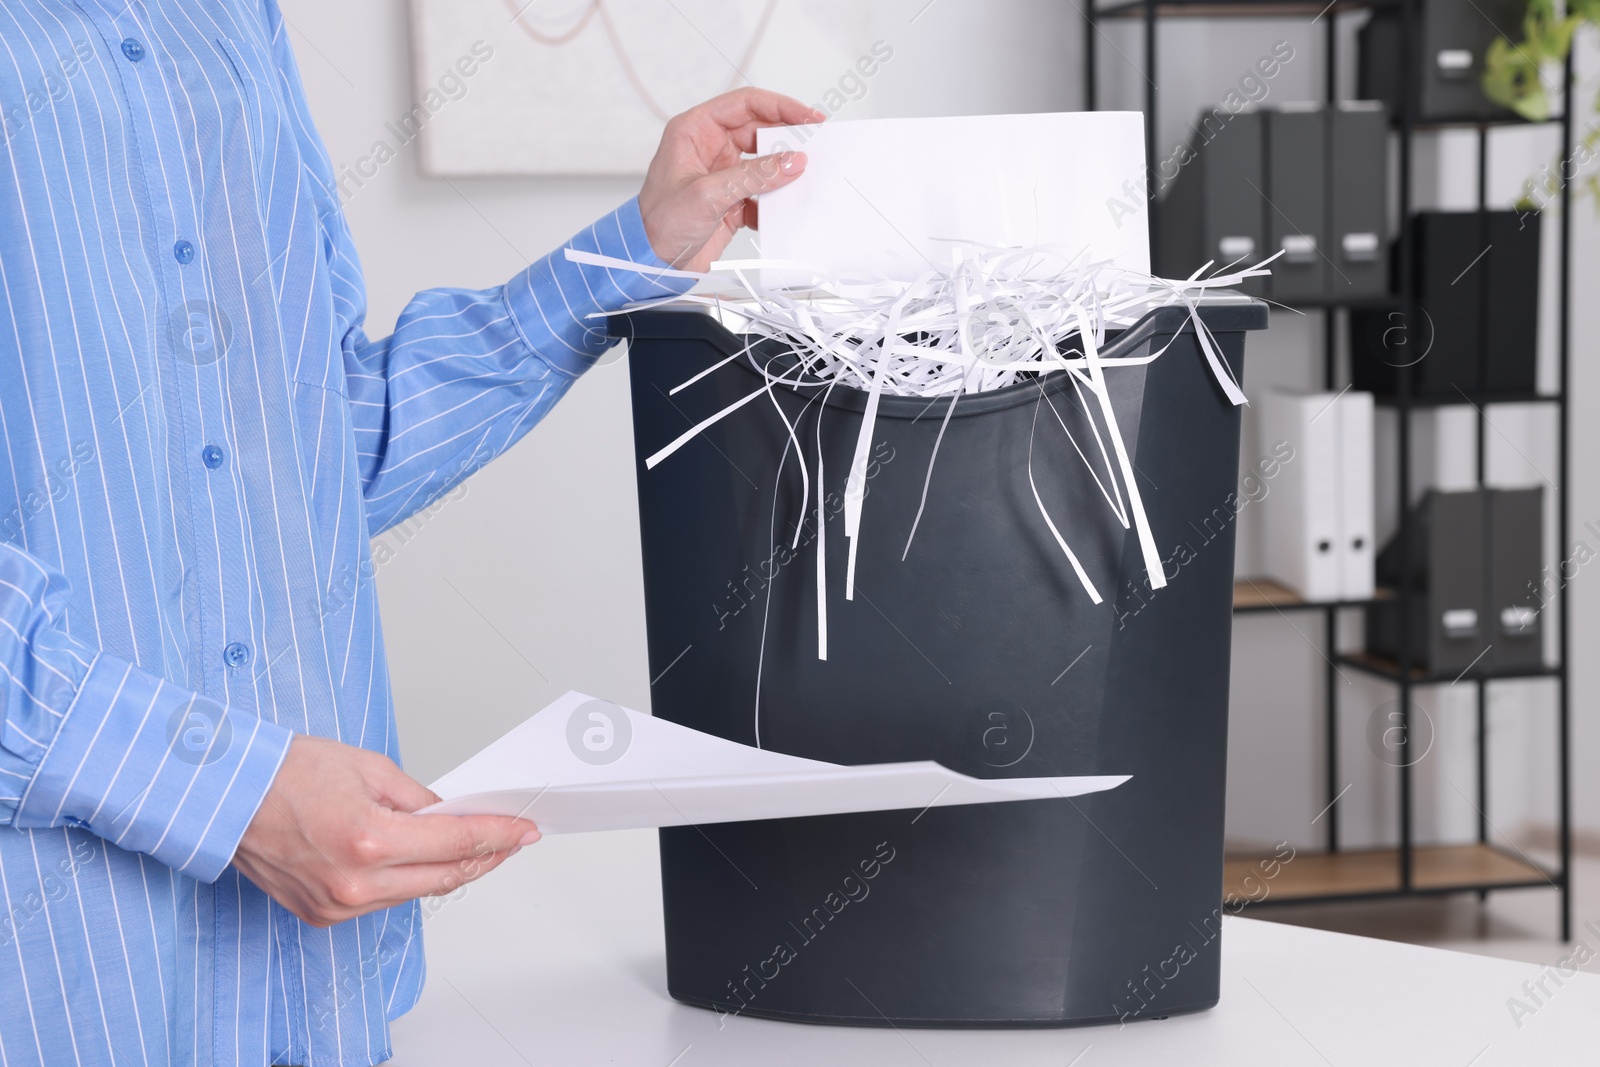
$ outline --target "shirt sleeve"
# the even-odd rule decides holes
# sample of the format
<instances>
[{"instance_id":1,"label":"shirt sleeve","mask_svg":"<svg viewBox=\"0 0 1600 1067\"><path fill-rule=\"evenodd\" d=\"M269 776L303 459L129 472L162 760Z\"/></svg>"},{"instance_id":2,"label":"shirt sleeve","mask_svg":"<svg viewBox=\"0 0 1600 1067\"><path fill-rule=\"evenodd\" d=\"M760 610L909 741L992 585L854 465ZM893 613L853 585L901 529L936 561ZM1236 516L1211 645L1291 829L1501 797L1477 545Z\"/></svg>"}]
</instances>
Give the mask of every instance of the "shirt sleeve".
<instances>
[{"instance_id":1,"label":"shirt sleeve","mask_svg":"<svg viewBox=\"0 0 1600 1067\"><path fill-rule=\"evenodd\" d=\"M227 866L286 755L292 734L282 727L188 691L71 637L63 625L70 592L64 576L15 546L0 541L0 824L23 829L74 827L86 829L124 849L147 854L181 873L205 882L215 880Z\"/></svg>"},{"instance_id":2,"label":"shirt sleeve","mask_svg":"<svg viewBox=\"0 0 1600 1067\"><path fill-rule=\"evenodd\" d=\"M668 267L651 249L636 199L632 199L500 287L482 290L436 288L416 295L404 309L390 337L371 339L364 329L367 302L363 275L339 197L332 164L313 122L276 0L263 0L282 102L290 113L302 159L316 193L331 277L338 333L370 532L375 535L422 509L518 441L609 346L604 314L640 301L670 298L692 288L692 279L575 264L565 257L566 248L598 253L658 270Z\"/></svg>"},{"instance_id":3,"label":"shirt sleeve","mask_svg":"<svg viewBox=\"0 0 1600 1067\"><path fill-rule=\"evenodd\" d=\"M645 236L636 201L630 201L504 285L492 290L434 289L419 294L405 307L391 337L368 339L357 316L343 336L343 354L359 464L372 532L378 533L424 507L520 440L609 345L604 320L589 317L640 301L675 296L690 287L684 280L576 264L563 256L567 246L661 268ZM341 306L365 303L354 255L343 236L333 242L339 258L334 265Z\"/></svg>"}]
</instances>

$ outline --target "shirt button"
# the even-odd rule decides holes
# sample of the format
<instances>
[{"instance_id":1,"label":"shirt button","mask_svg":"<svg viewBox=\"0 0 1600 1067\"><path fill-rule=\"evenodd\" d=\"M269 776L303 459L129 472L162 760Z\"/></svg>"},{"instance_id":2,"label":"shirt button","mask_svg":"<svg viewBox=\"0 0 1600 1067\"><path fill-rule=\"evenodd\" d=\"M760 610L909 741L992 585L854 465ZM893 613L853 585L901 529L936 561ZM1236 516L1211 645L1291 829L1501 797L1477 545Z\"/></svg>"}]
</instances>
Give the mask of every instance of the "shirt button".
<instances>
[{"instance_id":1,"label":"shirt button","mask_svg":"<svg viewBox=\"0 0 1600 1067\"><path fill-rule=\"evenodd\" d=\"M224 659L228 666L234 668L241 668L250 660L250 649L244 644L235 642L227 645L224 651Z\"/></svg>"},{"instance_id":2,"label":"shirt button","mask_svg":"<svg viewBox=\"0 0 1600 1067\"><path fill-rule=\"evenodd\" d=\"M222 466L225 456L223 449L215 445L205 445L201 452L202 461L207 468L215 470Z\"/></svg>"},{"instance_id":3,"label":"shirt button","mask_svg":"<svg viewBox=\"0 0 1600 1067\"><path fill-rule=\"evenodd\" d=\"M189 240L180 240L175 243L173 250L175 259L181 264L188 264L194 260L195 248Z\"/></svg>"},{"instance_id":4,"label":"shirt button","mask_svg":"<svg viewBox=\"0 0 1600 1067\"><path fill-rule=\"evenodd\" d=\"M121 50L129 61L137 63L145 57L145 49L141 42L134 38L130 37L121 42Z\"/></svg>"}]
</instances>

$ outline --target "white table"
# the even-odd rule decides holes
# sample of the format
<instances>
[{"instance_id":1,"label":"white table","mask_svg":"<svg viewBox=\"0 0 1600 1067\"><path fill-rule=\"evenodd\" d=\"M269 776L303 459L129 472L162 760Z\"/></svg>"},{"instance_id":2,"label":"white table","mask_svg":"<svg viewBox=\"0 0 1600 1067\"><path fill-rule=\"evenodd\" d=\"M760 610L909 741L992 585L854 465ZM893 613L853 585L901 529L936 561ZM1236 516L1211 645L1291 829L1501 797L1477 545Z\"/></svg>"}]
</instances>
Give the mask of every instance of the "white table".
<instances>
[{"instance_id":1,"label":"white table","mask_svg":"<svg viewBox=\"0 0 1600 1067\"><path fill-rule=\"evenodd\" d=\"M1224 924L1221 1003L1205 1013L1112 1026L1042 1030L956 1031L829 1027L723 1016L676 1003L666 993L656 836L651 830L547 838L439 907L426 924L429 982L418 1007L393 1025L396 1067L623 1064L638 1067L880 1065L1101 1067L1158 1064L1307 1067L1558 1065L1600 1063L1600 975L1544 981L1553 995L1518 1027L1506 1003L1548 972L1538 966L1237 918ZM1600 938L1578 931L1599 952Z\"/></svg>"}]
</instances>

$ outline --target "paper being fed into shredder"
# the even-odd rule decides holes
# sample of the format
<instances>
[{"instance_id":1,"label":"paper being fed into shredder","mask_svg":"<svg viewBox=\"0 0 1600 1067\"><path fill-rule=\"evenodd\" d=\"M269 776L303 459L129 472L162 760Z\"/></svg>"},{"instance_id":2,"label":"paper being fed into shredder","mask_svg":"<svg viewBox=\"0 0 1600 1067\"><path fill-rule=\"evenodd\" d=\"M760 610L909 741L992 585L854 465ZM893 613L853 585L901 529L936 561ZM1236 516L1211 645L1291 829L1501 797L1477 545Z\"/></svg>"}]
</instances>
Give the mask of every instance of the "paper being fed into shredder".
<instances>
[{"instance_id":1,"label":"paper being fed into shredder","mask_svg":"<svg viewBox=\"0 0 1600 1067\"><path fill-rule=\"evenodd\" d=\"M574 692L567 693L430 786L444 800L421 813L509 815L533 819L546 834L698 824L1071 797L1111 789L1128 780L1128 775L979 779L953 772L931 761L843 766L746 746Z\"/></svg>"},{"instance_id":2,"label":"paper being fed into shredder","mask_svg":"<svg viewBox=\"0 0 1600 1067\"><path fill-rule=\"evenodd\" d=\"M863 275L907 281L950 266L952 248L958 243L1009 248L1056 246L1087 264L1104 263L1142 274L1150 271L1143 119L1139 113L1110 111L838 121L806 126L766 128L757 132L759 153L804 150L809 160L802 180L760 196L762 256L800 263L838 275ZM774 270L766 284L782 284L783 272Z\"/></svg>"}]
</instances>

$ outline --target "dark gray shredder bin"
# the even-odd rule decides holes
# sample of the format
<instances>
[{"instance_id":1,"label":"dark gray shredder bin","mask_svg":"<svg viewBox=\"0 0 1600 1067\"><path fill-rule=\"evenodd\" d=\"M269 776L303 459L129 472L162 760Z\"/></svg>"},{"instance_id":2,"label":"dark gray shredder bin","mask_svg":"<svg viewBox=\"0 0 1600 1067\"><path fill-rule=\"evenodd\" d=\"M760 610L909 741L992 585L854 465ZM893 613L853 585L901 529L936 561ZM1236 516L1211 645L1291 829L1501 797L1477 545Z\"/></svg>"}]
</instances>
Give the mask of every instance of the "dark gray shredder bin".
<instances>
[{"instance_id":1,"label":"dark gray shredder bin","mask_svg":"<svg viewBox=\"0 0 1600 1067\"><path fill-rule=\"evenodd\" d=\"M763 382L744 355L673 396L670 389L743 348L744 340L698 311L651 310L615 320L614 332L629 338L653 714L715 735L755 745L758 673L760 744L775 751L843 764L929 760L974 777L1132 774L1120 788L1083 797L673 828L660 831L669 993L680 1001L730 1012L827 1023L997 1027L1088 1023L1204 1009L1218 1001L1229 661L1240 416L1214 380L1184 309L1160 308L1107 344L1104 357L1141 355L1177 339L1156 361L1106 372L1169 585L1150 591L1135 529L1121 527L1034 381L959 400L941 446L914 543L901 561L948 399L881 398L861 527L854 601L845 600L844 490L866 395L848 388L773 390L807 452L813 498L803 514L801 473L784 422L764 396L714 425L650 471L643 460ZM1241 375L1245 331L1266 327L1266 305L1243 300L1201 306L1234 376ZM817 412L825 467L828 659L817 659ZM1033 473L1043 502L1106 601L1092 605L1040 515L1027 479L1031 431ZM1099 449L1066 374L1042 384L1091 460ZM783 360L781 347L763 341L753 358Z\"/></svg>"}]
</instances>

